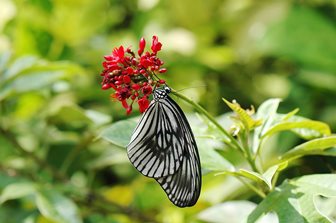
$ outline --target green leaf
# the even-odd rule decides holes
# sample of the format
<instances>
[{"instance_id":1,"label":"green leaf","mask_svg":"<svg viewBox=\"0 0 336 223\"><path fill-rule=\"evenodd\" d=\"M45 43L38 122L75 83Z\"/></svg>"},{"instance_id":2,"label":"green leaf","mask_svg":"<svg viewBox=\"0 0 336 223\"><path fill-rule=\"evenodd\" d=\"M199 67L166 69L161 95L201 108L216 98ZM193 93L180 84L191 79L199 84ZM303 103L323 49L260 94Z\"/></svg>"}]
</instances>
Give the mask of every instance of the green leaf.
<instances>
[{"instance_id":1,"label":"green leaf","mask_svg":"<svg viewBox=\"0 0 336 223\"><path fill-rule=\"evenodd\" d=\"M269 186L270 185L271 185L271 189L270 187L271 191L273 188L272 184L272 180L274 176L277 172L281 171L287 167L288 166L288 162L282 162L282 163L274 165L268 168L262 175L265 180Z\"/></svg>"},{"instance_id":2,"label":"green leaf","mask_svg":"<svg viewBox=\"0 0 336 223\"><path fill-rule=\"evenodd\" d=\"M224 203L218 204L204 210L198 214L198 218L203 221L207 222L216 223L239 223L246 222L249 215L255 208L257 205L249 201L229 201ZM268 214L261 219L259 219L258 223L262 223L277 222L277 216L273 214ZM222 217L225 216L225 218Z\"/></svg>"},{"instance_id":3,"label":"green leaf","mask_svg":"<svg viewBox=\"0 0 336 223\"><path fill-rule=\"evenodd\" d=\"M319 151L316 151L316 155L332 156L336 156L336 148L332 148L328 149Z\"/></svg>"},{"instance_id":4,"label":"green leaf","mask_svg":"<svg viewBox=\"0 0 336 223\"><path fill-rule=\"evenodd\" d=\"M335 60L336 56L336 48L334 41L336 38L336 31L332 19L327 20L327 17L322 14L317 12L314 8L298 4L293 7L290 7L289 12L282 21L273 23L267 30L262 38L258 39L256 46L261 49L265 53L270 53L277 56L282 56L294 61L311 70L318 70L334 72L336 68ZM320 82L315 74L317 82ZM309 23L309 27L305 25Z\"/></svg>"},{"instance_id":5,"label":"green leaf","mask_svg":"<svg viewBox=\"0 0 336 223\"><path fill-rule=\"evenodd\" d=\"M274 121L279 104L281 101L281 99L275 98L274 99L270 99L262 103L259 107L256 114L256 119L261 120L263 120L263 124L255 128L253 138L253 143L252 147L255 154L260 146L260 139L263 134L270 128Z\"/></svg>"},{"instance_id":6,"label":"green leaf","mask_svg":"<svg viewBox=\"0 0 336 223\"><path fill-rule=\"evenodd\" d=\"M0 100L11 95L12 94L23 93L29 91L36 90L40 90L41 88L51 84L55 82L61 78L64 74L64 72L60 71L49 71L51 72L45 71L47 72L41 72L33 73L30 75L24 75L17 78L5 85L0 91Z\"/></svg>"},{"instance_id":7,"label":"green leaf","mask_svg":"<svg viewBox=\"0 0 336 223\"><path fill-rule=\"evenodd\" d=\"M30 182L21 182L19 183L13 183L5 187L0 197L0 203L4 203L6 201L21 198L30 195L34 195L36 190L35 186L36 185Z\"/></svg>"},{"instance_id":8,"label":"green leaf","mask_svg":"<svg viewBox=\"0 0 336 223\"><path fill-rule=\"evenodd\" d=\"M73 201L64 196L60 194L55 190L39 189L36 195L36 204L38 208L42 215L49 219L53 220L57 222L68 223L68 222L75 223L79 223L83 221L80 218L79 212L77 207Z\"/></svg>"},{"instance_id":9,"label":"green leaf","mask_svg":"<svg viewBox=\"0 0 336 223\"><path fill-rule=\"evenodd\" d=\"M8 63L10 59L12 54L8 51L5 52L1 54L0 55L0 73L3 73L6 68L6 66ZM1 82L5 80L4 75L0 75L0 84L1 86Z\"/></svg>"},{"instance_id":10,"label":"green leaf","mask_svg":"<svg viewBox=\"0 0 336 223\"><path fill-rule=\"evenodd\" d=\"M223 98L224 102L235 112L236 112L244 126L249 130L250 130L260 125L261 123L261 121L259 120L254 120L245 110L241 108L239 104L235 103L231 103Z\"/></svg>"},{"instance_id":11,"label":"green leaf","mask_svg":"<svg viewBox=\"0 0 336 223\"><path fill-rule=\"evenodd\" d=\"M117 149L108 149L97 158L93 159L87 164L88 168L93 169L101 169L106 167L110 167L113 165L119 164L123 164L125 163L129 164L129 160L124 150L119 149L115 148Z\"/></svg>"},{"instance_id":12,"label":"green leaf","mask_svg":"<svg viewBox=\"0 0 336 223\"><path fill-rule=\"evenodd\" d=\"M92 124L92 119L88 118L83 109L75 105L66 105L59 107L56 111L52 111L55 113L54 114L50 116L50 122L53 123L65 123L74 126L81 126L87 124Z\"/></svg>"},{"instance_id":13,"label":"green leaf","mask_svg":"<svg viewBox=\"0 0 336 223\"><path fill-rule=\"evenodd\" d=\"M307 155L313 155L318 154L327 149L336 146L336 136L330 136L328 137L320 138L309 141L299 145L295 147L291 150L287 152L282 156L281 160L285 161L294 159Z\"/></svg>"},{"instance_id":14,"label":"green leaf","mask_svg":"<svg viewBox=\"0 0 336 223\"><path fill-rule=\"evenodd\" d=\"M15 60L10 66L4 73L2 77L2 81L6 81L15 77L25 70L33 66L34 65L38 62L38 58L34 56L23 56L25 57L21 57Z\"/></svg>"},{"instance_id":15,"label":"green leaf","mask_svg":"<svg viewBox=\"0 0 336 223\"><path fill-rule=\"evenodd\" d=\"M285 222L300 222L304 223L307 222L332 223L328 218L324 216L318 211L314 202L314 197L321 195L327 197L336 196L336 174L318 174L316 175L310 175L301 177L294 180L290 180L285 182L278 188L269 194L248 217L248 223L254 223L262 216L270 212L276 212L280 223Z\"/></svg>"},{"instance_id":16,"label":"green leaf","mask_svg":"<svg viewBox=\"0 0 336 223\"><path fill-rule=\"evenodd\" d=\"M234 171L234 166L222 156L212 148L208 145L210 140L202 139L198 138L197 141L198 148L202 166L202 169L204 169L212 171Z\"/></svg>"},{"instance_id":17,"label":"green leaf","mask_svg":"<svg viewBox=\"0 0 336 223\"><path fill-rule=\"evenodd\" d=\"M224 172L224 174L229 174L235 176L244 177L253 181L259 184L264 186L265 187L270 189L272 188L272 184L265 179L262 175L256 172L248 170L242 169L238 170L240 171Z\"/></svg>"},{"instance_id":18,"label":"green leaf","mask_svg":"<svg viewBox=\"0 0 336 223\"><path fill-rule=\"evenodd\" d=\"M97 125L99 126L102 125L106 124L110 122L111 122L111 116L105 114L94 110L85 110L85 115Z\"/></svg>"},{"instance_id":19,"label":"green leaf","mask_svg":"<svg viewBox=\"0 0 336 223\"><path fill-rule=\"evenodd\" d=\"M99 137L101 137L106 140L116 145L121 147L125 147L127 146L129 142L134 129L135 129L137 122L133 119L126 119L128 120L124 120L116 122L104 129L101 133Z\"/></svg>"},{"instance_id":20,"label":"green leaf","mask_svg":"<svg viewBox=\"0 0 336 223\"><path fill-rule=\"evenodd\" d=\"M262 137L262 138L273 135L274 134L283 131L290 130L294 131L306 139L316 138L317 137L330 135L331 134L330 129L328 125L322 122L310 120L307 120L303 121L287 121L279 123L271 127Z\"/></svg>"}]
</instances>

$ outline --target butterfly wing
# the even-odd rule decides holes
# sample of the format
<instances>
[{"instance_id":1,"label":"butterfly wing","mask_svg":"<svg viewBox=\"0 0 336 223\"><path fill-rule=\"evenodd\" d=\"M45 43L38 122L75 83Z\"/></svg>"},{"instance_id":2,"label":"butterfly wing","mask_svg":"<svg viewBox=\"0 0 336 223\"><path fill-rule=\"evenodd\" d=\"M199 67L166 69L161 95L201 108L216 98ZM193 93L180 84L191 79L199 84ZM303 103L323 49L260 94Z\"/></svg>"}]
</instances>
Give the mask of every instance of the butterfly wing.
<instances>
[{"instance_id":1,"label":"butterfly wing","mask_svg":"<svg viewBox=\"0 0 336 223\"><path fill-rule=\"evenodd\" d=\"M131 140L127 148L127 153L130 160L139 172L146 176L157 178L170 175L176 172L180 167L183 156L183 148L185 147L186 141L182 133L179 125L180 115L176 109L167 108L164 103L165 99L161 99L159 100L153 100L148 108L141 118L137 126L132 135Z\"/></svg>"},{"instance_id":2,"label":"butterfly wing","mask_svg":"<svg viewBox=\"0 0 336 223\"><path fill-rule=\"evenodd\" d=\"M178 122L181 129L182 135L186 142L183 149L183 157L180 168L179 167L178 171L171 175L158 178L155 178L164 190L171 201L176 205L180 207L193 206L197 201L200 194L201 188L201 172L200 161L196 142L190 126L184 114L178 105L167 95L167 99L163 103L166 107L174 109L179 115Z\"/></svg>"}]
</instances>

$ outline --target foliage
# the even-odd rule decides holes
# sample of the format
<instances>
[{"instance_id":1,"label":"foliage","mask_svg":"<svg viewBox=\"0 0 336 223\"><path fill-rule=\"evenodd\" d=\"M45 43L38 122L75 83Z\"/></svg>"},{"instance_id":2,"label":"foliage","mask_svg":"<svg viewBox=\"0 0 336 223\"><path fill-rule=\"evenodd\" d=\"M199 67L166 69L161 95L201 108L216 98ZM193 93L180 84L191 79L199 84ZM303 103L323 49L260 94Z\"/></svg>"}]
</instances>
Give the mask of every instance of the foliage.
<instances>
[{"instance_id":1,"label":"foliage","mask_svg":"<svg viewBox=\"0 0 336 223\"><path fill-rule=\"evenodd\" d=\"M292 1L248 1L222 0L206 1L197 0L177 1L111 0L91 1L59 0L55 1L31 0L1 0L0 5L0 214L1 222L15 223L28 222L83 222L87 223L108 222L224 222L229 219L233 222L303 222L331 222L336 220L335 181L336 148L335 125L336 69L334 61L336 54L334 39L336 39L334 3L326 0ZM111 53L111 47L126 43L135 46L142 35L148 39L157 34L163 44L161 55L168 72L165 79L173 89L191 88L174 98L186 112L196 137L202 162L203 182L201 197L193 208L180 209L173 206L158 185L137 173L128 161L124 147L128 142L139 116L126 118L122 107L110 101L107 93L100 90L100 74L103 56ZM256 105L255 114L253 108L245 110L251 104ZM233 97L242 105L232 102Z\"/></svg>"}]
</instances>

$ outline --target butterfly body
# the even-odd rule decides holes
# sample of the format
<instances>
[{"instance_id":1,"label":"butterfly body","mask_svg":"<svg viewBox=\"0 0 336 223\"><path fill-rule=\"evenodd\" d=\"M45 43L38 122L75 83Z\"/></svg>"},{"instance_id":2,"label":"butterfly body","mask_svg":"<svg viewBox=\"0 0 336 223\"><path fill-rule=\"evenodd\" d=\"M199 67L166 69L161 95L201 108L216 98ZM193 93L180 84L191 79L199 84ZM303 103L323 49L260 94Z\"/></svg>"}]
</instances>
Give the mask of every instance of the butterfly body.
<instances>
[{"instance_id":1,"label":"butterfly body","mask_svg":"<svg viewBox=\"0 0 336 223\"><path fill-rule=\"evenodd\" d=\"M128 156L131 162L139 172L148 177L154 178L161 186L166 193L169 199L176 205L180 207L193 206L196 202L200 194L201 186L201 170L199 157L196 142L190 126L183 112L174 100L169 97L170 89L168 86L163 89L156 89L154 92L154 98L148 108L143 115L134 131L127 149Z\"/></svg>"}]
</instances>

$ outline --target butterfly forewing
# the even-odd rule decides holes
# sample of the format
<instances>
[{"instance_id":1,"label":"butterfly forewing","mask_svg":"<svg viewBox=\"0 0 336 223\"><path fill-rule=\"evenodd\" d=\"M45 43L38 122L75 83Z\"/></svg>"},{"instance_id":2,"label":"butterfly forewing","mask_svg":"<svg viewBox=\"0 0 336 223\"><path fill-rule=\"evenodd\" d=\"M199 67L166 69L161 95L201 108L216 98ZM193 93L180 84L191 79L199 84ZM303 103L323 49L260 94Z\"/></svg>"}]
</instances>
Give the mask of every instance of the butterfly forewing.
<instances>
[{"instance_id":1,"label":"butterfly forewing","mask_svg":"<svg viewBox=\"0 0 336 223\"><path fill-rule=\"evenodd\" d=\"M133 165L144 175L153 178L159 183L166 193L169 199L176 205L180 207L193 206L196 202L200 194L201 186L201 170L199 156L195 139L189 124L182 110L168 95L170 89L167 90L160 89L154 90L154 99L140 120L131 138L131 141L127 147L128 156Z\"/></svg>"},{"instance_id":2,"label":"butterfly forewing","mask_svg":"<svg viewBox=\"0 0 336 223\"><path fill-rule=\"evenodd\" d=\"M133 165L145 176L158 178L172 174L177 171L182 160L182 147L186 144L185 139L180 133L180 128L177 123L179 117L175 110L167 109L163 103L153 100L139 122L132 136L131 141L127 147L128 156Z\"/></svg>"}]
</instances>

